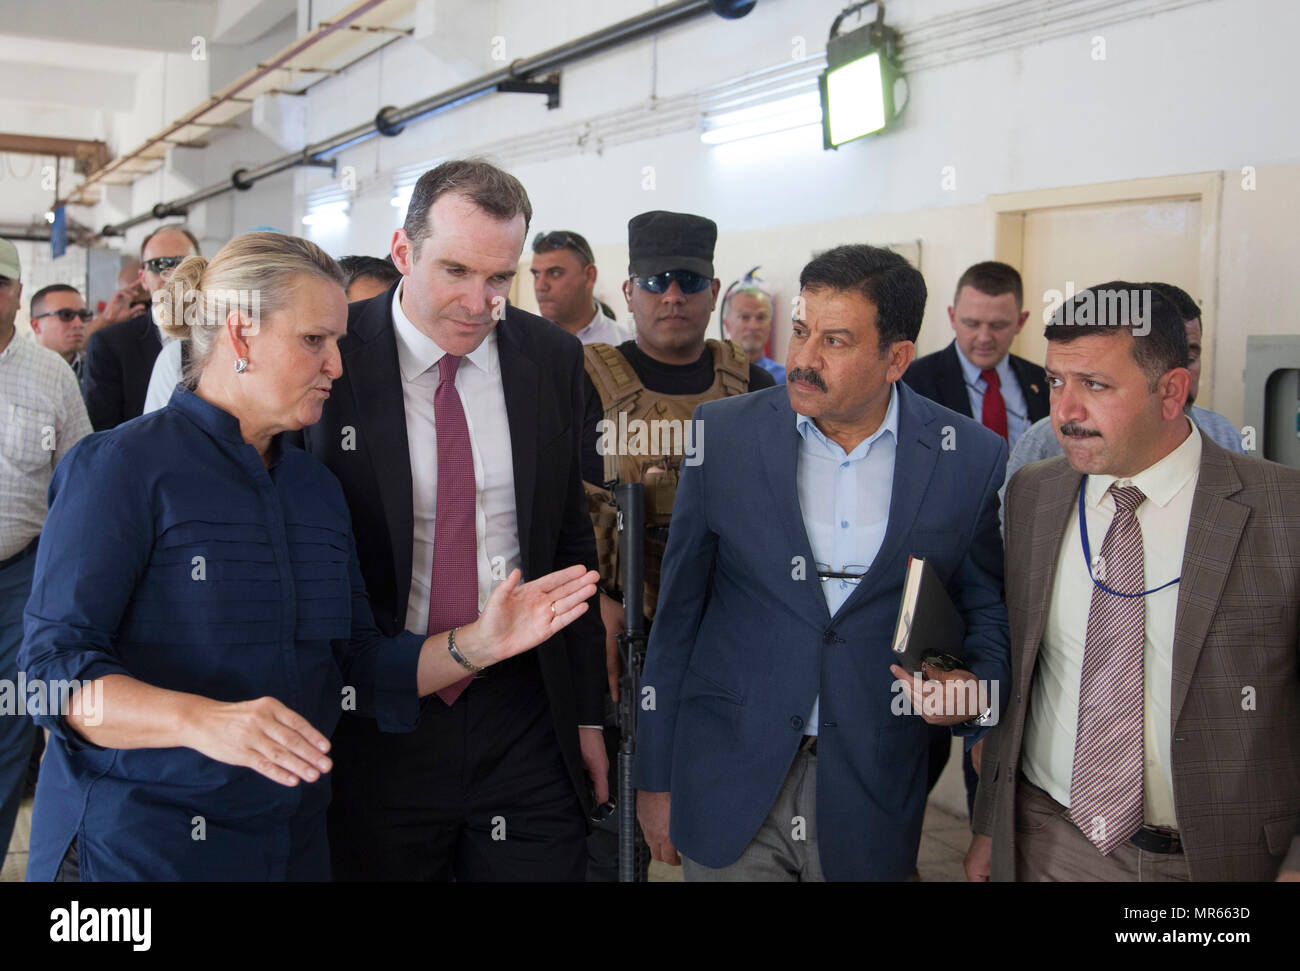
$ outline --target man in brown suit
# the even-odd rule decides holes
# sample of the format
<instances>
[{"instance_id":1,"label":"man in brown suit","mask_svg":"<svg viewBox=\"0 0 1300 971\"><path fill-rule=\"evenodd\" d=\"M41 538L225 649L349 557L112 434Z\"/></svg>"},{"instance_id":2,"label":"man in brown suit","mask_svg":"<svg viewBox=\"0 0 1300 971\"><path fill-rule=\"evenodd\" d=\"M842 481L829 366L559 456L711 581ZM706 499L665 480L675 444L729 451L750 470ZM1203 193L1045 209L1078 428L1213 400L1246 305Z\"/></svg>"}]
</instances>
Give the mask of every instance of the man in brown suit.
<instances>
[{"instance_id":1,"label":"man in brown suit","mask_svg":"<svg viewBox=\"0 0 1300 971\"><path fill-rule=\"evenodd\" d=\"M972 842L965 868L971 880L1300 880L1300 471L1226 451L1198 432L1182 413L1189 382L1186 338L1176 309L1151 290L1118 281L1080 293L1060 309L1046 330L1052 424L1066 455L1024 467L1010 482L1006 498L1006 593L1011 624L1012 685L997 727L984 740Z\"/></svg>"}]
</instances>

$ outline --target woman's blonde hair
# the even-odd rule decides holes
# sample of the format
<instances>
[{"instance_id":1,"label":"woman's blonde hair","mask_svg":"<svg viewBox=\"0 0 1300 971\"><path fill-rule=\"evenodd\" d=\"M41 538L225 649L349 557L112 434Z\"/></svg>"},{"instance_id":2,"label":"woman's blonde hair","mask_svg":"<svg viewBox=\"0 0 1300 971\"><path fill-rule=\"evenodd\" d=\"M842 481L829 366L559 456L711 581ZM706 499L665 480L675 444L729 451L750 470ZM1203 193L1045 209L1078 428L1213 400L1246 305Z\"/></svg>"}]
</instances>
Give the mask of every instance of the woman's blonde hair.
<instances>
[{"instance_id":1,"label":"woman's blonde hair","mask_svg":"<svg viewBox=\"0 0 1300 971\"><path fill-rule=\"evenodd\" d=\"M194 390L223 331L229 312L241 309L258 328L266 316L283 309L291 300L295 276L307 274L344 286L345 276L335 261L315 244L303 238L272 232L251 232L232 239L210 261L198 256L187 257L174 271L163 290L154 294L153 315L164 335L190 341L189 359L181 380L186 387Z\"/></svg>"}]
</instances>

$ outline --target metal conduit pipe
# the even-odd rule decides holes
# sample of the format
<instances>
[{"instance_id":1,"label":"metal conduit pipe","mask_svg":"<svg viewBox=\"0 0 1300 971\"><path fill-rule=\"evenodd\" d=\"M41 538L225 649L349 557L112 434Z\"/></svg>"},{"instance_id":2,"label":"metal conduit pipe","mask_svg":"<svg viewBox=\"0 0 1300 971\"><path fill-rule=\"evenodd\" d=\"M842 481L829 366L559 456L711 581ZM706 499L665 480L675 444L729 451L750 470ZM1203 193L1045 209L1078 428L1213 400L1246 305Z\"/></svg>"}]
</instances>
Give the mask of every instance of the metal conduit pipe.
<instances>
[{"instance_id":1,"label":"metal conduit pipe","mask_svg":"<svg viewBox=\"0 0 1300 971\"><path fill-rule=\"evenodd\" d=\"M493 92L503 83L524 80L638 39L651 33L675 26L712 11L730 20L745 16L757 0L678 0L560 45L401 108L382 108L376 118L254 168L236 170L227 181L216 183L187 196L153 206L151 210L121 222L107 225L100 231L103 236L121 235L128 229L148 221L186 214L189 207L233 190L246 190L260 180L301 165L322 164L328 156L380 135L397 136L405 125Z\"/></svg>"}]
</instances>

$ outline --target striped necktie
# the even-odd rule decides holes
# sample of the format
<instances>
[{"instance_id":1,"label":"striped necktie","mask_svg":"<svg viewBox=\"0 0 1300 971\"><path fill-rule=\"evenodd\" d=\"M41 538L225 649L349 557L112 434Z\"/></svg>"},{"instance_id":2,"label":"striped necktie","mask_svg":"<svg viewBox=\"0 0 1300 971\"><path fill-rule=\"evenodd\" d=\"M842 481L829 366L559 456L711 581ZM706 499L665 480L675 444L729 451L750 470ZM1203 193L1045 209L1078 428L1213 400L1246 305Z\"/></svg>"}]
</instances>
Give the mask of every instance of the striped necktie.
<instances>
[{"instance_id":1,"label":"striped necktie","mask_svg":"<svg viewBox=\"0 0 1300 971\"><path fill-rule=\"evenodd\" d=\"M1070 818L1104 856L1132 836L1143 825L1145 597L1139 596L1115 596L1093 583L1080 685L1077 730L1070 790ZM1146 498L1139 488L1111 486L1110 491L1116 510L1103 544L1096 571L1097 579L1119 594L1141 594L1145 583L1142 533L1135 511Z\"/></svg>"}]
</instances>

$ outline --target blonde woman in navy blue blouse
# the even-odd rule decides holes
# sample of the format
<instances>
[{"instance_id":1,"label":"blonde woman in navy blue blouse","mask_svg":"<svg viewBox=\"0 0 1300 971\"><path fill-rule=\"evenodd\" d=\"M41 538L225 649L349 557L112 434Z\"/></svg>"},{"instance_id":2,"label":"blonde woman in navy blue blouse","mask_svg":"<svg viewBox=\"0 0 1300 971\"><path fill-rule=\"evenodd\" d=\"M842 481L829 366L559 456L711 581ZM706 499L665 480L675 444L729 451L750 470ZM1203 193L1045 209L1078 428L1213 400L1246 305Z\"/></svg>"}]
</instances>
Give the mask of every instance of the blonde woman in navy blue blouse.
<instances>
[{"instance_id":1,"label":"blonde woman in navy blue blouse","mask_svg":"<svg viewBox=\"0 0 1300 971\"><path fill-rule=\"evenodd\" d=\"M348 509L336 478L280 434L314 423L342 366L337 345L346 328L346 301L337 264L311 242L274 233L253 233L234 239L208 263L194 256L178 267L155 313L167 332L191 340L191 368L165 408L85 439L70 451L54 476L19 661L29 680L89 682L88 702L102 693L102 711L88 704L36 718L53 736L36 791L28 880L249 880L328 879L329 737L344 705L376 718L382 731L410 731L419 717L419 699L489 665L538 645L583 613L597 577L579 565L521 585L518 570L497 587L479 620L454 632L456 659L447 634L382 636L373 623L356 557Z\"/></svg>"}]
</instances>

